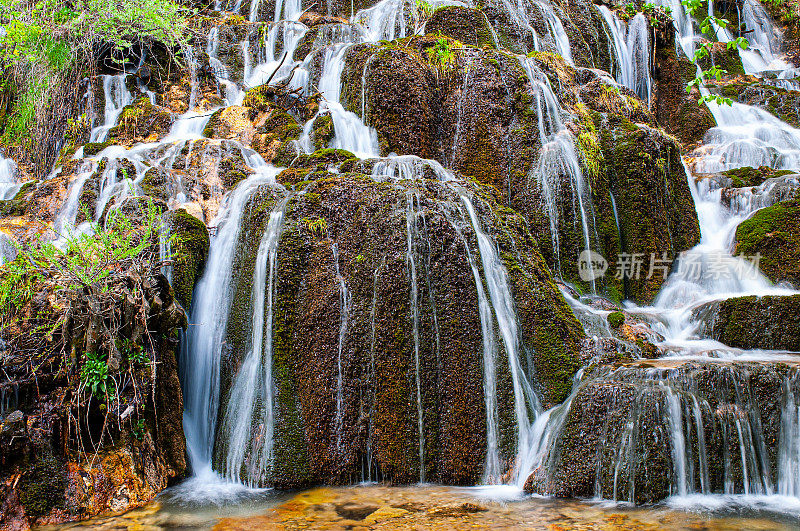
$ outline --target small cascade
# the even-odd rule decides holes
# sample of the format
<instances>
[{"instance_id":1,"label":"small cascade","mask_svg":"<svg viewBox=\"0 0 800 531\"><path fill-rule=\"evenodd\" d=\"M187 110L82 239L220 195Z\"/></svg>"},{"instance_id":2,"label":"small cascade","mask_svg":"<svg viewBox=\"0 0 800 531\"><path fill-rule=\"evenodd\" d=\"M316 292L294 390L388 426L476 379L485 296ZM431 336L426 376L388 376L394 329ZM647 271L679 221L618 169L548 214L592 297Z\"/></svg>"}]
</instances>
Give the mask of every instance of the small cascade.
<instances>
[{"instance_id":1,"label":"small cascade","mask_svg":"<svg viewBox=\"0 0 800 531\"><path fill-rule=\"evenodd\" d=\"M508 282L508 272L499 257L494 244L482 229L471 199L462 191L460 197L478 242L478 246L486 282L497 324L508 358L508 364L512 379L514 395L515 413L517 428L517 465L514 473L518 483L524 483L527 478L528 469L526 458L534 444L535 423L531 424L531 416L535 421L542 411L539 401L522 366L520 353L521 341L513 298Z\"/></svg>"},{"instance_id":2,"label":"small cascade","mask_svg":"<svg viewBox=\"0 0 800 531\"><path fill-rule=\"evenodd\" d=\"M340 321L337 354L337 375L336 398L335 429L337 440L337 449L342 450L342 435L344 420L344 380L342 355L348 332L349 315L351 308L351 296L344 278L340 270L338 246L333 243L332 251L335 267L335 277L338 285L340 306Z\"/></svg>"},{"instance_id":3,"label":"small cascade","mask_svg":"<svg viewBox=\"0 0 800 531\"><path fill-rule=\"evenodd\" d=\"M534 92L534 104L538 119L541 148L538 159L533 168L530 178L540 186L550 222L550 229L557 275L561 270L560 239L560 231L565 220L558 208L563 196L562 188L565 184L570 187L573 207L579 220L585 250L591 250L593 242L597 239L591 195L590 183L584 177L575 148L575 139L563 123L561 117L563 112L558 104L547 77L540 72L532 60L526 59L521 61ZM597 290L593 279L591 283L592 292Z\"/></svg>"},{"instance_id":4,"label":"small cascade","mask_svg":"<svg viewBox=\"0 0 800 531\"><path fill-rule=\"evenodd\" d=\"M349 44L336 44L325 48L322 73L320 77L318 88L325 101L320 105L319 116L329 112L333 121L335 136L332 147L349 151L361 158L379 157L379 144L376 130L365 125L355 113L346 110L340 102L341 94L341 78L345 65L345 59ZM313 123L312 119L307 127Z\"/></svg>"},{"instance_id":5,"label":"small cascade","mask_svg":"<svg viewBox=\"0 0 800 531\"><path fill-rule=\"evenodd\" d=\"M690 16L680 0L654 0L653 4L669 9L673 19L676 32L676 51L681 52L688 58L693 59L696 48L696 42L703 35L696 31L694 19Z\"/></svg>"},{"instance_id":6,"label":"small cascade","mask_svg":"<svg viewBox=\"0 0 800 531\"><path fill-rule=\"evenodd\" d=\"M130 105L133 101L133 96L127 89L125 81L128 74L123 72L122 74L114 75L105 75L101 76L103 82L104 96L104 119L102 124L96 127L93 127L90 136L90 142L105 142L108 132L116 123L125 106Z\"/></svg>"},{"instance_id":7,"label":"small cascade","mask_svg":"<svg viewBox=\"0 0 800 531\"><path fill-rule=\"evenodd\" d=\"M230 74L227 68L218 57L218 51L220 43L219 30L218 25L211 28L207 37L206 52L208 56L209 63L217 80L222 86L224 90L225 104L228 106L241 104L245 93L241 90L236 82L230 79Z\"/></svg>"},{"instance_id":8,"label":"small cascade","mask_svg":"<svg viewBox=\"0 0 800 531\"><path fill-rule=\"evenodd\" d=\"M184 429L187 441L187 451L196 474L212 475L211 461L219 400L219 380L220 362L231 304L231 290L232 268L241 229L245 206L253 194L262 186L273 182L278 169L266 169L243 182L227 197L212 226L216 227L216 235L212 241L205 272L196 287L190 319L190 326L183 344L187 347L182 353L182 386L184 394Z\"/></svg>"},{"instance_id":9,"label":"small cascade","mask_svg":"<svg viewBox=\"0 0 800 531\"><path fill-rule=\"evenodd\" d=\"M216 443L226 450L222 473L230 480L253 487L259 486L269 471L272 458L275 413L273 405L275 390L272 376L273 314L274 284L277 272L277 253L285 210L291 196L287 196L278 203L271 213L266 230L259 245L253 277L251 335L249 349L234 379Z\"/></svg>"},{"instance_id":10,"label":"small cascade","mask_svg":"<svg viewBox=\"0 0 800 531\"><path fill-rule=\"evenodd\" d=\"M765 111L759 108L734 102L731 106L709 102L708 105L718 125L707 132L700 147L693 154L692 170L699 173L712 173L747 166L755 167L768 166L778 169L800 169L800 131Z\"/></svg>"},{"instance_id":11,"label":"small cascade","mask_svg":"<svg viewBox=\"0 0 800 531\"><path fill-rule=\"evenodd\" d=\"M520 30L531 35L534 45L534 51L552 51L562 56L567 63L574 65L569 39L562 22L555 12L549 0L542 0L533 4L526 3L521 0L502 0L502 8L509 13L512 20ZM529 9L538 11L538 15L544 20L549 34L543 36L538 33L534 26L534 21L529 13Z\"/></svg>"},{"instance_id":12,"label":"small cascade","mask_svg":"<svg viewBox=\"0 0 800 531\"><path fill-rule=\"evenodd\" d=\"M783 38L782 32L775 26L761 4L755 0L745 0L740 10L740 20L744 25L748 42L748 50L758 55L760 60L759 71L774 70L784 70L790 67L784 60L780 58L781 50L780 44Z\"/></svg>"},{"instance_id":13,"label":"small cascade","mask_svg":"<svg viewBox=\"0 0 800 531\"><path fill-rule=\"evenodd\" d=\"M777 490L780 495L790 497L800 498L800 379L796 376L784 381L783 392L783 408L781 416L781 432L779 441L778 478Z\"/></svg>"},{"instance_id":14,"label":"small cascade","mask_svg":"<svg viewBox=\"0 0 800 531\"><path fill-rule=\"evenodd\" d=\"M615 77L617 82L631 89L642 100L650 104L651 92L650 61L651 50L649 37L650 29L648 21L642 13L638 13L626 23L621 20L606 6L598 5L596 7L602 15L611 34L616 64L616 70Z\"/></svg>"},{"instance_id":15,"label":"small cascade","mask_svg":"<svg viewBox=\"0 0 800 531\"><path fill-rule=\"evenodd\" d=\"M13 159L0 156L0 200L6 200L13 199L17 194L21 188L22 184L17 182L17 166Z\"/></svg>"},{"instance_id":16,"label":"small cascade","mask_svg":"<svg viewBox=\"0 0 800 531\"><path fill-rule=\"evenodd\" d=\"M482 482L486 484L494 484L499 483L502 473L499 444L500 436L497 402L497 350L492 305L487 297L480 271L466 237L461 228L462 224L470 223L462 215L462 219L457 220L445 209L445 215L464 246L467 258L475 283L478 300L478 307L481 326L482 344L483 378L483 386L486 415L486 443L487 447L485 464Z\"/></svg>"},{"instance_id":17,"label":"small cascade","mask_svg":"<svg viewBox=\"0 0 800 531\"><path fill-rule=\"evenodd\" d=\"M698 173L712 173L747 166L768 166L779 169L800 169L800 131L759 108L735 102L730 106L708 102L708 106L713 115L717 125L706 133L702 145L691 154L691 169ZM745 36L753 39L752 47L739 51L746 73L759 74L768 69L782 69L781 76L789 73L788 65L774 55L777 31L758 3L748 0L745 4L741 14L748 32ZM674 0L660 0L657 4L671 8L679 40L689 58L693 58L694 44L698 34L684 6ZM734 37L727 28L716 27L715 32L720 42L730 42ZM708 90L701 86L701 94L708 95ZM713 2L709 2L709 9L713 11Z\"/></svg>"},{"instance_id":18,"label":"small cascade","mask_svg":"<svg viewBox=\"0 0 800 531\"><path fill-rule=\"evenodd\" d=\"M360 10L352 18L352 22L362 25L365 29L365 41L376 42L383 40L390 41L407 37L408 23L406 16L406 5L409 0L382 0L372 7Z\"/></svg>"},{"instance_id":19,"label":"small cascade","mask_svg":"<svg viewBox=\"0 0 800 531\"><path fill-rule=\"evenodd\" d=\"M417 415L419 450L420 482L425 483L425 438L422 395L420 349L420 308L418 278L416 254L416 243L419 238L418 218L419 214L414 207L419 203L419 199L412 190L408 190L406 194L407 205L406 210L406 224L407 246L406 258L409 275L411 299L412 328L414 351L415 383L417 406Z\"/></svg>"},{"instance_id":20,"label":"small cascade","mask_svg":"<svg viewBox=\"0 0 800 531\"><path fill-rule=\"evenodd\" d=\"M297 46L308 29L305 25L294 21L281 21L271 25L264 38L258 40L263 41L263 45L258 48L253 58L250 43L248 39L243 43L244 71L244 83L247 88L257 87L265 83L272 77L270 83L285 80L287 76L291 75L298 63L293 58ZM308 72L304 69L298 69L292 79L293 84L302 75ZM256 65L252 64L255 59Z\"/></svg>"}]
</instances>

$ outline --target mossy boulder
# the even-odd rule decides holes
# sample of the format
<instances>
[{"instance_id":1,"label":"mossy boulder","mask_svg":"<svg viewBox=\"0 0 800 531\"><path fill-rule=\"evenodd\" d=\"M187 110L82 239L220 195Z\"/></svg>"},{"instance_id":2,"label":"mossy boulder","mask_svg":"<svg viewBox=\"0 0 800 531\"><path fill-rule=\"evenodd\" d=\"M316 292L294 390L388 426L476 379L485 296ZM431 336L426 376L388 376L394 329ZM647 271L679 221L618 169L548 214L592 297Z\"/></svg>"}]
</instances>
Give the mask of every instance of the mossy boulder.
<instances>
[{"instance_id":1,"label":"mossy boulder","mask_svg":"<svg viewBox=\"0 0 800 531\"><path fill-rule=\"evenodd\" d=\"M686 92L687 83L696 76L696 66L676 52L675 31L659 32L655 42L654 63L654 111L658 123L682 142L688 144L700 142L707 130L715 126L715 121L708 107L697 103L701 95L696 87L690 93Z\"/></svg>"},{"instance_id":2,"label":"mossy boulder","mask_svg":"<svg viewBox=\"0 0 800 531\"><path fill-rule=\"evenodd\" d=\"M436 9L426 25L426 33L444 35L470 46L481 47L486 46L495 47L495 41L492 28L489 24L487 18L483 12L478 9L458 6L446 6Z\"/></svg>"},{"instance_id":3,"label":"mossy boulder","mask_svg":"<svg viewBox=\"0 0 800 531\"><path fill-rule=\"evenodd\" d=\"M649 279L649 266L657 259L673 259L681 252L691 248L700 241L699 223L687 178L681 159L680 145L660 130L645 126L638 126L624 120L613 120L601 125L601 145L605 166L592 186L600 244L604 255L612 264L615 276L606 275L608 293L621 294L624 298L642 302L650 302L658 292L665 275L656 271ZM622 255L637 256L644 259L643 266L647 271L625 275L617 258Z\"/></svg>"},{"instance_id":4,"label":"mossy boulder","mask_svg":"<svg viewBox=\"0 0 800 531\"><path fill-rule=\"evenodd\" d=\"M96 155L102 151L111 144L108 142L91 142L83 145L83 155L87 157L91 157Z\"/></svg>"},{"instance_id":5,"label":"mossy boulder","mask_svg":"<svg viewBox=\"0 0 800 531\"><path fill-rule=\"evenodd\" d=\"M246 301L235 306L227 324L227 351L221 370L221 411L225 409L252 332L253 277L257 251L252 242L262 239L274 208L287 200L278 248L274 282L272 363L276 389L275 461L268 478L257 478L258 483L292 488L315 483L349 483L360 477L367 447L371 448L372 475L394 483L418 482L423 470L427 480L453 484L474 484L481 476L485 460L486 422L484 401L483 341L490 341L496 351L497 424L500 429L502 466L507 470L517 449L513 383L504 344L500 336L482 337L476 274L482 277L482 258L462 193L471 198L480 227L497 244L499 267L504 269L516 310L521 370L545 405L555 404L568 395L574 373L578 370L582 329L555 285L522 217L499 204L491 187L421 178L409 182L363 174L304 170L302 193L266 186L254 194L247 205L233 268L233 300ZM224 468L226 444L224 425L218 434L215 461ZM422 416L422 464L420 458L418 398ZM348 160L348 155L330 151L322 155ZM348 305L341 305L342 284L346 289Z\"/></svg>"},{"instance_id":6,"label":"mossy boulder","mask_svg":"<svg viewBox=\"0 0 800 531\"><path fill-rule=\"evenodd\" d=\"M800 288L800 200L784 201L758 211L737 227L735 241L735 255L760 256L759 269L774 282L788 282Z\"/></svg>"},{"instance_id":7,"label":"mossy boulder","mask_svg":"<svg viewBox=\"0 0 800 531\"><path fill-rule=\"evenodd\" d=\"M142 96L123 109L118 120L118 124L108 131L108 142L113 144L130 145L137 142L154 141L166 135L169 131L175 117L169 109L153 105L148 96Z\"/></svg>"},{"instance_id":8,"label":"mossy boulder","mask_svg":"<svg viewBox=\"0 0 800 531\"><path fill-rule=\"evenodd\" d=\"M234 140L244 144L249 144L253 139L255 128L253 124L250 120L251 112L248 108L240 106L229 106L216 111L210 118L203 131L203 136L208 138Z\"/></svg>"},{"instance_id":9,"label":"mossy boulder","mask_svg":"<svg viewBox=\"0 0 800 531\"><path fill-rule=\"evenodd\" d=\"M784 350L800 352L800 294L790 296L756 296L736 297L705 305L695 311L695 315L702 321L701 333L734 348L749 349Z\"/></svg>"},{"instance_id":10,"label":"mossy boulder","mask_svg":"<svg viewBox=\"0 0 800 531\"><path fill-rule=\"evenodd\" d=\"M766 166L762 166L757 168L749 167L745 167L727 170L721 173L724 176L730 178L731 182L731 186L738 188L759 186L766 180L793 174L794 172L790 170L779 170Z\"/></svg>"},{"instance_id":11,"label":"mossy boulder","mask_svg":"<svg viewBox=\"0 0 800 531\"><path fill-rule=\"evenodd\" d=\"M191 305L194 286L202 274L208 254L210 243L208 230L203 222L191 215L185 209L177 209L168 214L168 221L169 231L172 236L171 242L172 262L172 285L177 299L185 308L189 308Z\"/></svg>"},{"instance_id":12,"label":"mossy boulder","mask_svg":"<svg viewBox=\"0 0 800 531\"><path fill-rule=\"evenodd\" d=\"M778 450L785 387L795 389L797 372L783 364L693 361L661 364L657 362L638 361L604 366L589 371L568 404L562 427L549 446L543 465L529 477L525 488L530 492L570 497L599 497L637 503L654 503L674 494L682 482L688 491L714 493L751 491L766 476L771 483L777 480ZM753 435L753 440L764 441L765 446L740 445L739 430ZM680 431L680 440L673 434Z\"/></svg>"}]
</instances>

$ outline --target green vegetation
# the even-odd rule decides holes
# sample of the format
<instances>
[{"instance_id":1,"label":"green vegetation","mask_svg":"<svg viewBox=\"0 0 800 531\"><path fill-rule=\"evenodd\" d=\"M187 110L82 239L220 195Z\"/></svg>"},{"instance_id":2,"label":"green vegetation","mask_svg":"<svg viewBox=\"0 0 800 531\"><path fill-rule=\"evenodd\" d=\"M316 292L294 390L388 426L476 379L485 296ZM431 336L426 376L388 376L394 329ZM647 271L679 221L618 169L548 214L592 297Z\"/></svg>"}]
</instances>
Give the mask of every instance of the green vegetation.
<instances>
[{"instance_id":1,"label":"green vegetation","mask_svg":"<svg viewBox=\"0 0 800 531\"><path fill-rule=\"evenodd\" d=\"M624 323L625 317L623 313L619 311L616 311L611 313L607 316L607 320L610 326L615 329L620 327Z\"/></svg>"},{"instance_id":2,"label":"green vegetation","mask_svg":"<svg viewBox=\"0 0 800 531\"><path fill-rule=\"evenodd\" d=\"M428 60L436 66L438 70L443 71L452 66L455 62L455 56L453 52L453 46L451 41L444 37L439 36L432 47L428 48L427 52L428 56Z\"/></svg>"},{"instance_id":3,"label":"green vegetation","mask_svg":"<svg viewBox=\"0 0 800 531\"><path fill-rule=\"evenodd\" d=\"M696 77L687 83L686 89L689 94L694 86L703 87L708 79L720 80L727 71L712 64L708 69L700 71ZM710 12L700 23L700 29L702 33L715 41L717 29L725 29L730 22L725 19L719 18ZM731 98L721 95L706 94L701 96L698 100L698 105L711 101L720 104L732 105ZM693 60L695 64L710 56L713 42L703 42L696 51ZM688 13L693 16L701 11L707 0L682 0L682 4L686 7ZM749 45L747 38L737 37L726 44L728 50L747 49Z\"/></svg>"},{"instance_id":4,"label":"green vegetation","mask_svg":"<svg viewBox=\"0 0 800 531\"><path fill-rule=\"evenodd\" d=\"M187 44L182 29L191 11L171 0L127 0L123 2L100 0L40 0L33 3L20 0L0 0L0 13L5 31L0 48L0 61L4 74L0 84L5 100L13 102L3 130L3 141L28 145L32 140L31 128L44 119L45 108L53 103L53 97L63 86L71 73L87 74L86 69L92 69L95 61L105 54L121 61L133 45L154 41L162 42L170 49Z\"/></svg>"},{"instance_id":5,"label":"green vegetation","mask_svg":"<svg viewBox=\"0 0 800 531\"><path fill-rule=\"evenodd\" d=\"M107 392L108 368L107 362L99 357L95 352L86 352L85 357L84 364L81 370L81 384L89 388L94 396L99 399L103 399Z\"/></svg>"}]
</instances>

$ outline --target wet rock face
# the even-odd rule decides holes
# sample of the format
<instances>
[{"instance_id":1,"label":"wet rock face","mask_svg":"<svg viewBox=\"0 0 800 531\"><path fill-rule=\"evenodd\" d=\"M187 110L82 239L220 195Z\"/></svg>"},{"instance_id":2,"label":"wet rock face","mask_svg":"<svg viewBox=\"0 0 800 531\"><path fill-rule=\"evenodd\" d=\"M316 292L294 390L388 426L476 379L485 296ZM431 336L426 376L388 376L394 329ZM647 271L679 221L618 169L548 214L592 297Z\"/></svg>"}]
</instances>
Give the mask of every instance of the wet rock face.
<instances>
[{"instance_id":1,"label":"wet rock face","mask_svg":"<svg viewBox=\"0 0 800 531\"><path fill-rule=\"evenodd\" d=\"M499 206L489 189L430 180L381 183L364 174L319 172L296 180L306 186L301 193L290 192L278 250L273 308L273 371L277 395L274 462L270 475L255 481L285 487L316 483L353 483L368 470L372 477L399 483L417 482L421 476L418 410L422 411L422 461L426 480L454 484L474 484L481 478L486 454L486 415L482 353L484 348L473 267L483 270L475 233L459 193L467 193L473 200L481 225L496 241L509 278L519 320L523 369L535 383L544 403L552 404L564 399L577 366L582 331L554 284L520 216ZM264 190L252 198L237 257L234 300L247 301L251 299L255 249L244 242L260 240L275 204L288 192ZM493 346L497 368L497 413L501 427L503 468L508 469L516 452L513 384L507 367L508 355L498 332ZM231 385L247 349L252 324L251 305L241 304L234 311L227 326L230 351L223 362L222 411L227 407ZM218 430L215 462L224 467L227 444L224 433Z\"/></svg>"},{"instance_id":2,"label":"wet rock face","mask_svg":"<svg viewBox=\"0 0 800 531\"><path fill-rule=\"evenodd\" d=\"M680 146L660 130L645 126L635 126L629 122L607 123L601 133L605 172L593 191L599 215L601 240L607 257L616 257L614 235L616 222L615 213L618 220L618 253L643 256L646 264L652 263L652 257L674 259L680 252L691 248L700 241L700 231L692 197L680 154ZM652 300L659 290L665 275L657 273L648 278L649 270L640 274L631 274L621 279L607 279L613 290L623 294L624 298L645 302Z\"/></svg>"},{"instance_id":3,"label":"wet rock face","mask_svg":"<svg viewBox=\"0 0 800 531\"><path fill-rule=\"evenodd\" d=\"M787 392L797 393L796 372L783 366L752 363L679 362L673 367L640 362L617 368L608 366L587 377L557 415L563 415L559 432L542 469L534 472L526 484L527 491L571 497L600 497L639 503L651 503L676 493L741 493L746 489L752 493L773 489L779 479L777 443L781 436L781 412Z\"/></svg>"},{"instance_id":4,"label":"wet rock face","mask_svg":"<svg viewBox=\"0 0 800 531\"><path fill-rule=\"evenodd\" d=\"M798 215L800 215L800 201L793 200L781 202L758 211L750 218L741 223L736 231L735 253L750 256L760 255L759 268L772 282L787 282L795 286L800 286L800 226L798 226Z\"/></svg>"},{"instance_id":5,"label":"wet rock face","mask_svg":"<svg viewBox=\"0 0 800 531\"><path fill-rule=\"evenodd\" d=\"M171 235L174 235L170 243L170 249L173 255L172 260L172 285L177 299L186 309L191 306L194 285L204 270L210 244L208 230L203 222L190 214L184 208L170 212L168 220Z\"/></svg>"},{"instance_id":6,"label":"wet rock face","mask_svg":"<svg viewBox=\"0 0 800 531\"><path fill-rule=\"evenodd\" d=\"M800 319L798 315L800 296L793 296L737 297L706 305L696 310L698 316L702 318L703 325L700 332L731 347L745 349L758 349L800 351Z\"/></svg>"},{"instance_id":7,"label":"wet rock face","mask_svg":"<svg viewBox=\"0 0 800 531\"><path fill-rule=\"evenodd\" d=\"M349 110L365 115L367 123L377 130L382 153L414 154L438 160L459 173L495 187L504 194L506 202L529 220L549 266L561 277L578 283L578 254L588 246L613 261L621 253L672 257L696 244L700 233L677 142L657 129L632 123L656 124L646 107L630 90L616 88L594 70L569 67L560 57L544 53L536 54L527 67L516 57L488 50L463 50L456 63L440 71L428 61L430 39L414 38L405 47L357 45L348 50L348 66L343 77ZM650 279L609 280L599 286L614 297L650 302L664 278L652 275ZM553 91L563 112L554 118L544 91ZM548 147L542 155L541 130L546 131ZM564 119L563 131L558 139L554 124ZM554 159L553 150L568 150ZM539 77L531 81L527 68ZM535 86L545 81L550 89ZM541 162L546 155L554 161ZM611 195L617 202L616 214Z\"/></svg>"},{"instance_id":8,"label":"wet rock face","mask_svg":"<svg viewBox=\"0 0 800 531\"><path fill-rule=\"evenodd\" d=\"M488 20L483 12L477 9L458 6L448 6L437 9L426 24L426 34L441 34L471 46L479 47L488 46L492 47L496 46L493 28L489 25Z\"/></svg>"},{"instance_id":9,"label":"wet rock face","mask_svg":"<svg viewBox=\"0 0 800 531\"><path fill-rule=\"evenodd\" d=\"M693 88L691 93L686 93L686 83L696 77L696 66L687 59L678 56L676 52L675 33L670 31L661 33L656 41L654 77L655 83L654 100L655 114L659 124L685 144L691 144L701 141L706 131L716 125L713 117L706 105L698 105L697 101L701 96L697 89Z\"/></svg>"}]
</instances>

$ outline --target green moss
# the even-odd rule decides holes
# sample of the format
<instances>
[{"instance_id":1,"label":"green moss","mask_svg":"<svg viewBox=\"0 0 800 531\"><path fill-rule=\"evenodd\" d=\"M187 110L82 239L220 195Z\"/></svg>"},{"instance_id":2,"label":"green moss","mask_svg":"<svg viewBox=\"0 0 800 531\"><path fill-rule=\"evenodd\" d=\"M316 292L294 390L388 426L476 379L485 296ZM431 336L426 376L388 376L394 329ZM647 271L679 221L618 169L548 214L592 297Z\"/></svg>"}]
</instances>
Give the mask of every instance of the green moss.
<instances>
[{"instance_id":1,"label":"green moss","mask_svg":"<svg viewBox=\"0 0 800 531\"><path fill-rule=\"evenodd\" d=\"M617 311L611 313L607 316L607 320L609 324L612 328L618 328L625 322L625 318L624 313Z\"/></svg>"},{"instance_id":2,"label":"green moss","mask_svg":"<svg viewBox=\"0 0 800 531\"><path fill-rule=\"evenodd\" d=\"M50 448L46 446L40 451L31 456L32 461L20 477L17 489L20 501L25 510L27 516L33 519L44 516L54 509L64 508L65 490L67 486L67 479L65 474L66 466L55 458Z\"/></svg>"},{"instance_id":3,"label":"green moss","mask_svg":"<svg viewBox=\"0 0 800 531\"><path fill-rule=\"evenodd\" d=\"M751 217L740 224L736 231L735 254L751 257L760 256L759 266L762 272L774 282L787 281L800 287L800 200L784 201L758 211Z\"/></svg>"},{"instance_id":4,"label":"green moss","mask_svg":"<svg viewBox=\"0 0 800 531\"><path fill-rule=\"evenodd\" d=\"M221 122L221 115L224 109L219 109L212 114L207 123L203 131L203 136L207 138L214 138L216 130L219 126Z\"/></svg>"},{"instance_id":5,"label":"green moss","mask_svg":"<svg viewBox=\"0 0 800 531\"><path fill-rule=\"evenodd\" d=\"M98 142L96 143L88 143L84 144L84 149L83 153L85 157L90 157L96 155L106 148L112 143L108 142Z\"/></svg>"},{"instance_id":6,"label":"green moss","mask_svg":"<svg viewBox=\"0 0 800 531\"><path fill-rule=\"evenodd\" d=\"M747 187L758 186L766 180L770 178L778 177L795 173L790 170L776 170L770 167L764 166L758 168L748 167L733 169L722 172L722 174L730 178L734 187Z\"/></svg>"},{"instance_id":7,"label":"green moss","mask_svg":"<svg viewBox=\"0 0 800 531\"><path fill-rule=\"evenodd\" d=\"M495 47L492 29L488 22L486 15L478 9L469 8L458 6L445 6L436 10L426 25L426 33L446 36L471 46L480 47Z\"/></svg>"},{"instance_id":8,"label":"green moss","mask_svg":"<svg viewBox=\"0 0 800 531\"><path fill-rule=\"evenodd\" d=\"M202 274L208 254L210 242L208 231L204 223L188 213L183 208L173 211L170 223L170 229L174 237L172 241L173 263L172 282L176 297L184 307L189 308L191 304L195 284Z\"/></svg>"}]
</instances>

